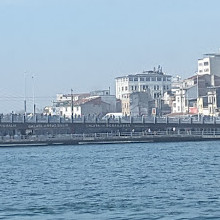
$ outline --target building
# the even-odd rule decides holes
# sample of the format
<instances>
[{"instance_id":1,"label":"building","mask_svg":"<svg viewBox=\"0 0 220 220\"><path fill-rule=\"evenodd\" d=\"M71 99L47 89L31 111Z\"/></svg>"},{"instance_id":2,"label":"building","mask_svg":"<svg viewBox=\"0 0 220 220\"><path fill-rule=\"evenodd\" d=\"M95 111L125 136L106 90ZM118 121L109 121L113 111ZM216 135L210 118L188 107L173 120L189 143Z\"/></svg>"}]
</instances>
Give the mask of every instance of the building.
<instances>
[{"instance_id":1,"label":"building","mask_svg":"<svg viewBox=\"0 0 220 220\"><path fill-rule=\"evenodd\" d=\"M74 117L80 117L84 116L89 117L101 117L106 114L110 112L110 104L103 102L99 96L91 96L93 97L88 97L77 101L74 103L73 112Z\"/></svg>"},{"instance_id":2,"label":"building","mask_svg":"<svg viewBox=\"0 0 220 220\"><path fill-rule=\"evenodd\" d=\"M155 103L151 96L149 92L134 92L130 94L128 94L130 98L128 100L131 102L129 103L130 109L130 115L133 116L142 116L142 115L146 116L151 115L152 109L153 108L155 107Z\"/></svg>"},{"instance_id":3,"label":"building","mask_svg":"<svg viewBox=\"0 0 220 220\"><path fill-rule=\"evenodd\" d=\"M92 97L93 96L99 96L103 102L107 103L111 106L110 107L109 111L112 112L118 112L119 110L117 108L117 100L115 95L111 95L110 92L110 87L109 90L99 90L90 92L90 96Z\"/></svg>"},{"instance_id":4,"label":"building","mask_svg":"<svg viewBox=\"0 0 220 220\"><path fill-rule=\"evenodd\" d=\"M208 88L209 90L206 96L201 97L200 96L198 101L199 105L199 114L207 116L219 116L220 114L220 88L219 86L217 87L210 87Z\"/></svg>"},{"instance_id":5,"label":"building","mask_svg":"<svg viewBox=\"0 0 220 220\"><path fill-rule=\"evenodd\" d=\"M56 97L56 102L60 102L65 103L73 101L77 101L83 98L89 97L90 95L90 93L82 93L78 94L57 94Z\"/></svg>"},{"instance_id":6,"label":"building","mask_svg":"<svg viewBox=\"0 0 220 220\"><path fill-rule=\"evenodd\" d=\"M210 88L216 87L213 85L220 86L220 78L219 76L206 74L200 75L198 75L198 74L193 76L182 81L182 85L174 91L174 99L172 105L172 113L187 114L198 114L198 113L202 114L207 115L208 109L208 104L207 102L208 98L208 93L210 93Z\"/></svg>"},{"instance_id":7,"label":"building","mask_svg":"<svg viewBox=\"0 0 220 220\"><path fill-rule=\"evenodd\" d=\"M204 75L204 74L220 76L220 53L212 53L210 54L206 54L205 53L204 58L198 60L198 74L200 75Z\"/></svg>"},{"instance_id":8,"label":"building","mask_svg":"<svg viewBox=\"0 0 220 220\"><path fill-rule=\"evenodd\" d=\"M110 95L110 91L108 90L101 90L99 91L94 91L89 93L73 94L57 94L56 100L57 101L53 102L53 106L48 106L44 108L44 113L48 115L57 115L64 116L69 118L73 115L79 117L83 115L85 116L90 115L104 115L107 113L112 112L116 112L117 108L117 101L115 95ZM87 111L86 107L88 107Z\"/></svg>"},{"instance_id":9,"label":"building","mask_svg":"<svg viewBox=\"0 0 220 220\"><path fill-rule=\"evenodd\" d=\"M82 93L80 94L57 94L56 97L56 101L54 101L52 106L48 106L44 108L44 113L48 115L58 115L67 117L71 117L73 109L74 102L75 102L88 97L90 96L90 93Z\"/></svg>"},{"instance_id":10,"label":"building","mask_svg":"<svg viewBox=\"0 0 220 220\"><path fill-rule=\"evenodd\" d=\"M116 77L116 98L121 99L123 95L128 94L134 92L145 92L148 88L151 94L151 95L154 99L158 98L167 91L171 89L171 76L163 73L160 67L159 67L157 72L156 70L152 71L144 71L143 73L139 74L133 74L120 77Z\"/></svg>"},{"instance_id":11,"label":"building","mask_svg":"<svg viewBox=\"0 0 220 220\"><path fill-rule=\"evenodd\" d=\"M130 105L133 100L131 100L132 95L130 94L135 93L137 98L138 97L143 97L137 102L141 103L143 99L141 99L145 96L145 100L150 99L148 100L154 99L155 101L155 105L158 109L160 101L162 98L165 92L169 91L171 88L171 76L167 75L162 72L162 67L161 69L159 65L157 72L155 68L153 71L145 71L142 73L128 75L116 78L116 98L120 99L122 103L122 113L125 115L131 115L135 114L136 116L136 113L132 113L132 109ZM138 91L141 95L137 95ZM137 112L136 109L135 112Z\"/></svg>"}]
</instances>

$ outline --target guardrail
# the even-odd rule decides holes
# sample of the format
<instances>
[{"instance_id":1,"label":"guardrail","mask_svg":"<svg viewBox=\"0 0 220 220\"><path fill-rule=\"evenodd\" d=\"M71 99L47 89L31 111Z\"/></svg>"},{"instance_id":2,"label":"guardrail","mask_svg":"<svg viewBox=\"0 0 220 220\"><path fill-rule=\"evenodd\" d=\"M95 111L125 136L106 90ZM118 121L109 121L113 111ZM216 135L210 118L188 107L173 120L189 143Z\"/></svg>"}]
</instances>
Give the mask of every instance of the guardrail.
<instances>
[{"instance_id":1,"label":"guardrail","mask_svg":"<svg viewBox=\"0 0 220 220\"><path fill-rule=\"evenodd\" d=\"M10 115L1 115L0 118L0 123L135 123L139 124L146 123L157 124L155 123L168 124L220 124L220 117L202 117L202 116L198 118L190 117L148 117L144 116L136 117L132 117L112 118L105 119L93 116L83 117L74 117L70 118L58 116L46 116L42 115L28 116L12 114Z\"/></svg>"},{"instance_id":2,"label":"guardrail","mask_svg":"<svg viewBox=\"0 0 220 220\"><path fill-rule=\"evenodd\" d=\"M161 137L171 138L174 137L178 137L182 138L187 137L199 137L204 138L208 137L210 138L214 138L218 136L220 139L220 131L194 131L190 130L184 131L178 130L176 131L167 131L133 132L128 132L106 133L102 133L76 134L42 135L18 135L10 136L8 135L4 136L0 136L0 144L11 143L28 143L51 142L74 141L98 141L113 140L118 141L116 140L135 139L143 139L143 138L147 139Z\"/></svg>"}]
</instances>

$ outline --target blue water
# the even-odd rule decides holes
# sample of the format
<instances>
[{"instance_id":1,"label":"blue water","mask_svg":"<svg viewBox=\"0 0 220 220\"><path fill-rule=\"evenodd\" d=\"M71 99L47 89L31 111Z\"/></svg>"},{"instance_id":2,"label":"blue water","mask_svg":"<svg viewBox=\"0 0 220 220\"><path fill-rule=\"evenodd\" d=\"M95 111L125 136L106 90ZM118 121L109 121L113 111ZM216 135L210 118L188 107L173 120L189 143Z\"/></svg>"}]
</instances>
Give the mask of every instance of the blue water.
<instances>
[{"instance_id":1,"label":"blue water","mask_svg":"<svg viewBox=\"0 0 220 220\"><path fill-rule=\"evenodd\" d=\"M199 220L204 219L220 219L220 142L190 142L168 143L153 143L101 145L67 146L41 147L28 147L0 148L0 219L88 219L135 219L162 219L166 220L185 219Z\"/></svg>"}]
</instances>

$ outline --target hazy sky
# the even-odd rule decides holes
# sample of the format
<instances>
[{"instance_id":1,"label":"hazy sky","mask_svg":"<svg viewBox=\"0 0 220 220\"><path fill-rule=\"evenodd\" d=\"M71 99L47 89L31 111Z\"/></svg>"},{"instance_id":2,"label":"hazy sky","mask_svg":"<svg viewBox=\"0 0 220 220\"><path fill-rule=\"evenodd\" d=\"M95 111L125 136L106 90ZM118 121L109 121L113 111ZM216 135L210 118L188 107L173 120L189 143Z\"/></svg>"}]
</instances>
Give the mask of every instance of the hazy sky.
<instances>
[{"instance_id":1,"label":"hazy sky","mask_svg":"<svg viewBox=\"0 0 220 220\"><path fill-rule=\"evenodd\" d=\"M71 88L75 92L86 92L98 89L106 89L110 86L114 90L115 77L150 69L161 64L166 74L179 75L185 78L193 74L197 68L197 59L202 57L203 53L218 52L220 47L220 0L214 0L91 0L0 0L0 72L1 76L0 95L0 112L9 112L23 109L24 89L24 74L26 74L26 91L28 97L32 97L32 89L34 88L37 107L50 103L57 93L70 93ZM31 105L31 99L28 99L28 104ZM34 75L34 87L33 84L32 75Z\"/></svg>"}]
</instances>

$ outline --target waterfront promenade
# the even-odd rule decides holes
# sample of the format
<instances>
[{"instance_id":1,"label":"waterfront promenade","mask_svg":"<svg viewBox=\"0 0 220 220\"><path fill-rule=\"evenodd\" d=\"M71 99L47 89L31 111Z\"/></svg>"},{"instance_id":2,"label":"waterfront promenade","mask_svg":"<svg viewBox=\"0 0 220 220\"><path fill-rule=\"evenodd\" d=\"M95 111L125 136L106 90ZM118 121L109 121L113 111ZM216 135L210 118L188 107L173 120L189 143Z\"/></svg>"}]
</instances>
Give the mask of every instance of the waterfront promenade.
<instances>
[{"instance_id":1,"label":"waterfront promenade","mask_svg":"<svg viewBox=\"0 0 220 220\"><path fill-rule=\"evenodd\" d=\"M160 131L150 132L152 131L144 132L128 132L106 133L75 134L43 135L20 135L8 136L10 135L0 137L0 146L4 147L5 146L24 146L26 145L31 146L62 145L95 144L101 144L112 143L110 144L119 143L124 143L147 142L166 142L189 141L199 141L216 140L220 140L220 131L201 131L203 132L195 131L182 131L178 130L176 131Z\"/></svg>"}]
</instances>

